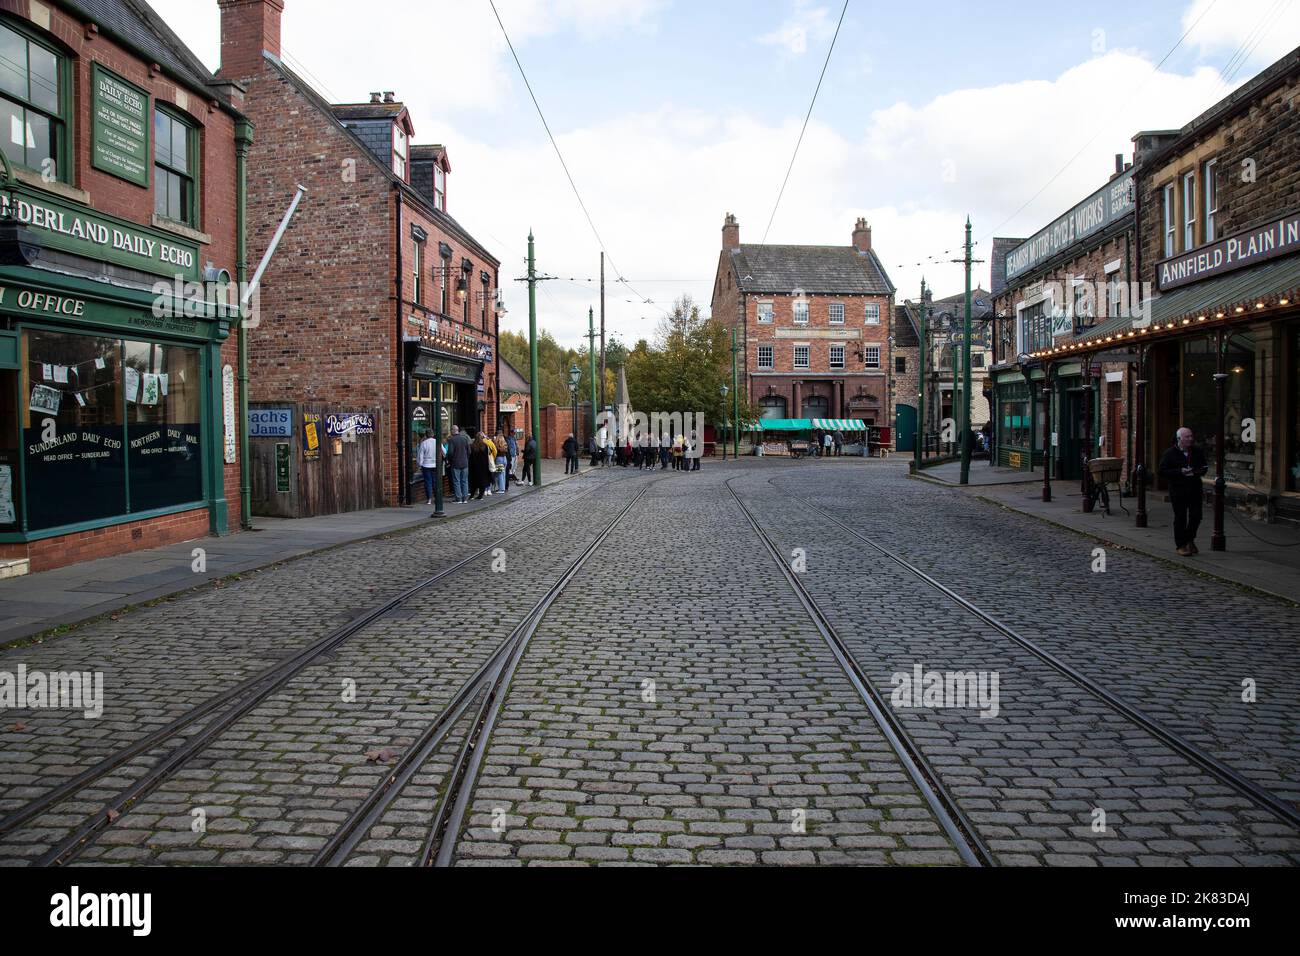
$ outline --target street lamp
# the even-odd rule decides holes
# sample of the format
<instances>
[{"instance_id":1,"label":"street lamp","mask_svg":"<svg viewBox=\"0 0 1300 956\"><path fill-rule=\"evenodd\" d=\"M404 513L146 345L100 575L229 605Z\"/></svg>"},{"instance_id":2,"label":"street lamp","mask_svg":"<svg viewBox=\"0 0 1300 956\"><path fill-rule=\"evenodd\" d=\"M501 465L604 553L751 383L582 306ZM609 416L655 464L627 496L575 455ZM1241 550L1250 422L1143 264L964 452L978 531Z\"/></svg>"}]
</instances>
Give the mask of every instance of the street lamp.
<instances>
[{"instance_id":1,"label":"street lamp","mask_svg":"<svg viewBox=\"0 0 1300 956\"><path fill-rule=\"evenodd\" d=\"M569 374L569 387L572 397L573 419L573 434L576 443L578 439L577 397L581 371L575 363L571 368Z\"/></svg>"},{"instance_id":2,"label":"street lamp","mask_svg":"<svg viewBox=\"0 0 1300 956\"><path fill-rule=\"evenodd\" d=\"M720 385L720 395L724 401L729 392L729 387L724 383ZM727 461L727 449L725 437L722 443L723 456L723 460Z\"/></svg>"}]
</instances>

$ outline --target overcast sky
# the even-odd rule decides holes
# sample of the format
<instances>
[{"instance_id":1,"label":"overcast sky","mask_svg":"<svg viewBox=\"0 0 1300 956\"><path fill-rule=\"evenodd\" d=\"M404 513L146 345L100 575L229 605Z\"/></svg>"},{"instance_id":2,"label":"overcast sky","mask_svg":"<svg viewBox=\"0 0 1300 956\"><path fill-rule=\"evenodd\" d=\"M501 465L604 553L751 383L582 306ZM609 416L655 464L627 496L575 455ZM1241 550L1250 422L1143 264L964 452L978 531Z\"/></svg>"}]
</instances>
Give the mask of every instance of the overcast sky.
<instances>
[{"instance_id":1,"label":"overcast sky","mask_svg":"<svg viewBox=\"0 0 1300 956\"><path fill-rule=\"evenodd\" d=\"M958 256L965 216L972 217L977 258L987 259L991 236L1027 236L1103 184L1138 129L1178 128L1300 42L1300 0L1095 0L1087 4L1003 2L851 2L816 107L768 242L848 245L856 216L872 223L874 245L902 297L915 297L923 272L940 297L962 290L961 266L937 262ZM742 242L761 242L838 19L842 0L496 0L500 14L608 254L607 327L630 345L652 332L665 307L684 292L708 308L725 212L739 216ZM528 327L523 265L529 228L537 235L539 270L564 279L541 285L539 323L570 345L585 337L587 308L595 304L600 244L578 205L486 0L284 0L284 60L334 102L366 101L369 91L393 90L413 114L417 143L446 143L450 155L449 210L501 260L508 329ZM220 65L217 0L151 0L157 10L212 69ZM976 266L976 283L988 286L988 263Z\"/></svg>"}]
</instances>

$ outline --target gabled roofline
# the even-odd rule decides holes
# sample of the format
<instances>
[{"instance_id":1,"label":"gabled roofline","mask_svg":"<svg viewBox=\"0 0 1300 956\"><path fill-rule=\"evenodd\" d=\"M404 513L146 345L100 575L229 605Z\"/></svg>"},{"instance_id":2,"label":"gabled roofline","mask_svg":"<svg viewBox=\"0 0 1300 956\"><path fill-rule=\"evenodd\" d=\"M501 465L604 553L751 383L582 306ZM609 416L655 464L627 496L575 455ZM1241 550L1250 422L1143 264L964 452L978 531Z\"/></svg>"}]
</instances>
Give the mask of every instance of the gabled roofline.
<instances>
[{"instance_id":1,"label":"gabled roofline","mask_svg":"<svg viewBox=\"0 0 1300 956\"><path fill-rule=\"evenodd\" d=\"M417 208L420 213L440 225L491 264L494 271L499 270L501 262L494 256L449 214L433 208L415 188L399 177L377 157L357 134L346 126L333 114L331 105L277 58L263 50L264 60L270 64L306 98L328 122L353 141L357 148L370 163L389 180L393 187L401 191L404 199Z\"/></svg>"}]
</instances>

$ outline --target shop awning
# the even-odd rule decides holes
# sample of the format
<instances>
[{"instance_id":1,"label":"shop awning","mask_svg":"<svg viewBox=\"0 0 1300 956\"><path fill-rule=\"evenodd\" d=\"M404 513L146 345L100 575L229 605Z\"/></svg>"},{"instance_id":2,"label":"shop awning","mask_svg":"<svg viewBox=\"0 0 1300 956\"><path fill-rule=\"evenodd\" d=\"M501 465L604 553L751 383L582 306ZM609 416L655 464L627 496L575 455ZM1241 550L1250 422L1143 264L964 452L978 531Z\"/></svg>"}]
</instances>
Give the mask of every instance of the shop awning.
<instances>
[{"instance_id":1,"label":"shop awning","mask_svg":"<svg viewBox=\"0 0 1300 956\"><path fill-rule=\"evenodd\" d=\"M1053 358L1065 354L1119 348L1155 338L1163 331L1175 333L1201 327L1222 315L1227 319L1268 317L1276 313L1275 308L1267 308L1267 301L1278 297L1289 298L1293 303L1300 290L1300 255L1293 255L1250 268L1209 279L1171 291L1150 300L1150 324L1124 316L1102 319L1097 326L1086 329L1070 342L1046 351L1033 353L1035 358Z\"/></svg>"},{"instance_id":2,"label":"shop awning","mask_svg":"<svg viewBox=\"0 0 1300 956\"><path fill-rule=\"evenodd\" d=\"M813 428L811 419L762 419L755 423L755 430L764 431L807 431Z\"/></svg>"},{"instance_id":3,"label":"shop awning","mask_svg":"<svg viewBox=\"0 0 1300 956\"><path fill-rule=\"evenodd\" d=\"M841 431L845 432L865 430L867 426L862 420L852 419L812 419L813 427L828 431Z\"/></svg>"}]
</instances>

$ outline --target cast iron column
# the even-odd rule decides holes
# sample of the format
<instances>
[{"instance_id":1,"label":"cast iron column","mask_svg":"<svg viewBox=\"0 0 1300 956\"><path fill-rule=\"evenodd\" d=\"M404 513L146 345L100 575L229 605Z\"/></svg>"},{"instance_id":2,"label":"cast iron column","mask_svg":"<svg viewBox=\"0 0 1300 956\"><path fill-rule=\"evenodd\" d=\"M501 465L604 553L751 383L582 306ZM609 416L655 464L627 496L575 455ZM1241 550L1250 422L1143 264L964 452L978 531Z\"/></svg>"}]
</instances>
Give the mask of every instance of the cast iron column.
<instances>
[{"instance_id":1,"label":"cast iron column","mask_svg":"<svg viewBox=\"0 0 1300 956\"><path fill-rule=\"evenodd\" d=\"M1226 539L1224 531L1225 457L1226 382L1227 376L1225 369L1225 332L1221 329L1217 333L1216 352L1217 371L1214 377L1215 381L1217 409L1216 474L1214 486L1213 515L1214 522L1211 544L1212 551L1226 551Z\"/></svg>"},{"instance_id":2,"label":"cast iron column","mask_svg":"<svg viewBox=\"0 0 1300 956\"><path fill-rule=\"evenodd\" d=\"M1135 517L1135 527L1148 528L1148 517L1146 507L1146 471L1145 460L1146 452L1145 419L1146 367L1146 350L1144 346L1139 353L1138 370L1138 378L1136 382L1136 407L1130 411L1136 423L1135 463L1134 474L1137 487L1137 503Z\"/></svg>"}]
</instances>

